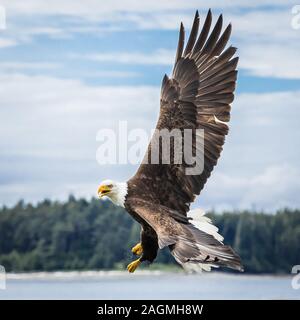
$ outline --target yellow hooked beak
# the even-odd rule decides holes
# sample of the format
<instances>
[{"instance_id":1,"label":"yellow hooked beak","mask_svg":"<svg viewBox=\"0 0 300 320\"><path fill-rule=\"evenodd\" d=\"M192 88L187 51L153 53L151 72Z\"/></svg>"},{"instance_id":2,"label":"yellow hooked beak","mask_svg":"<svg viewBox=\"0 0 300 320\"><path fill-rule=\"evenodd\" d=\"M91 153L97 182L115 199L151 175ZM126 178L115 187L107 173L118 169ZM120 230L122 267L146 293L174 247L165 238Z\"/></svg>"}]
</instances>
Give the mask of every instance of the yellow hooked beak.
<instances>
[{"instance_id":1,"label":"yellow hooked beak","mask_svg":"<svg viewBox=\"0 0 300 320\"><path fill-rule=\"evenodd\" d=\"M99 198L103 198L101 197L105 196L111 192L111 190L108 186L104 185L100 185L102 186L99 186L98 190L98 194Z\"/></svg>"}]
</instances>

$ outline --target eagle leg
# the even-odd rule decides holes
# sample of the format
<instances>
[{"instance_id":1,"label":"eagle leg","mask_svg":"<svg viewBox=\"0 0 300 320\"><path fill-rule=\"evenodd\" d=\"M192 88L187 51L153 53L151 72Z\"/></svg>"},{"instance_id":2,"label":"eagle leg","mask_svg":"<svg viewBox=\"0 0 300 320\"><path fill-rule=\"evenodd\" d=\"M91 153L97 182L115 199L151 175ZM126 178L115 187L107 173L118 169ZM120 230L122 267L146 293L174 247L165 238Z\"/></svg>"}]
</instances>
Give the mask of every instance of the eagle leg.
<instances>
[{"instance_id":1,"label":"eagle leg","mask_svg":"<svg viewBox=\"0 0 300 320\"><path fill-rule=\"evenodd\" d=\"M132 262L127 266L127 270L131 273L132 273L137 269L140 264L141 263L140 258Z\"/></svg>"},{"instance_id":2,"label":"eagle leg","mask_svg":"<svg viewBox=\"0 0 300 320\"><path fill-rule=\"evenodd\" d=\"M143 252L143 248L141 243L139 243L136 245L131 249L132 253L134 253L136 255L140 256Z\"/></svg>"}]
</instances>

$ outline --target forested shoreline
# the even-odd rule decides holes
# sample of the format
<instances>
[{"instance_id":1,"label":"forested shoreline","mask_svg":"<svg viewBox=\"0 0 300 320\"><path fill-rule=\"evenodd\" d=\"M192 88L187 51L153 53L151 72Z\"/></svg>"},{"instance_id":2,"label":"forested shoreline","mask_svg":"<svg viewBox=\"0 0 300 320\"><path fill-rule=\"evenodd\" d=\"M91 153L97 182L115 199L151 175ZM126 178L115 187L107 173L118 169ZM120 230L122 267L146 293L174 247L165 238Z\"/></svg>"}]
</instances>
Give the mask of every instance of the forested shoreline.
<instances>
[{"instance_id":1,"label":"forested shoreline","mask_svg":"<svg viewBox=\"0 0 300 320\"><path fill-rule=\"evenodd\" d=\"M46 200L34 206L30 204L25 204L21 201L12 208L0 208L0 263L10 272L72 270L84 270L113 269L125 266L133 259L130 248L138 242L140 228L122 208L114 206L108 201L76 199L71 195L66 203ZM290 273L293 265L300 264L300 210L283 209L274 214L247 211L225 212L221 214L210 212L209 214L225 239L225 243L231 245L240 254L247 273ZM174 264L174 260L167 250L163 250L156 261L163 264Z\"/></svg>"}]
</instances>

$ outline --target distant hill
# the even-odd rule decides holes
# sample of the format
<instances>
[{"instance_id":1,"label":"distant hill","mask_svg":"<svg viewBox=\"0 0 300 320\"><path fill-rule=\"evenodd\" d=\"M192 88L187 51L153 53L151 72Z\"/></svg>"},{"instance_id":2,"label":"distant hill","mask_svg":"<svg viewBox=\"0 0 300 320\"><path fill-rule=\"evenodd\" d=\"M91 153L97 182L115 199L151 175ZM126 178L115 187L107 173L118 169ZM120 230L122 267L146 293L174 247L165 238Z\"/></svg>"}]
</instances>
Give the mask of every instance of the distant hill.
<instances>
[{"instance_id":1,"label":"distant hill","mask_svg":"<svg viewBox=\"0 0 300 320\"><path fill-rule=\"evenodd\" d=\"M12 208L3 207L0 211L0 263L9 271L19 272L24 271L84 270L97 269L110 269L125 266L133 259L130 248L138 242L140 228L122 208L115 207L108 201L76 199L70 196L67 202L63 203L46 200L34 206L20 202ZM241 212L226 212L222 214L209 213L225 239L225 243L232 245L241 256L247 273L290 273L293 265L300 264L300 210L283 209L274 215L247 211ZM175 264L167 250L163 250L159 255L157 262L165 264Z\"/></svg>"}]
</instances>

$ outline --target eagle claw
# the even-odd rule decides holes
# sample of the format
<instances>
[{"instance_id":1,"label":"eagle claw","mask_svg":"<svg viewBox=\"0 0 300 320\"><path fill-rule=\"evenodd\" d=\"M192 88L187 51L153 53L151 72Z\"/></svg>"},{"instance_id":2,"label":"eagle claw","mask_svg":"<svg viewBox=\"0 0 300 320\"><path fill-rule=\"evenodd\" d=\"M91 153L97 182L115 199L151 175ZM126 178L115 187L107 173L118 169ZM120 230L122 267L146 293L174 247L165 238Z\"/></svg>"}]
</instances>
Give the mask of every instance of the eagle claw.
<instances>
[{"instance_id":1,"label":"eagle claw","mask_svg":"<svg viewBox=\"0 0 300 320\"><path fill-rule=\"evenodd\" d=\"M143 253L143 249L141 243L139 243L136 245L131 249L132 253L134 253L136 255L141 255Z\"/></svg>"},{"instance_id":2,"label":"eagle claw","mask_svg":"<svg viewBox=\"0 0 300 320\"><path fill-rule=\"evenodd\" d=\"M132 262L127 266L127 270L131 273L132 273L137 269L141 262L140 259L138 259Z\"/></svg>"}]
</instances>

